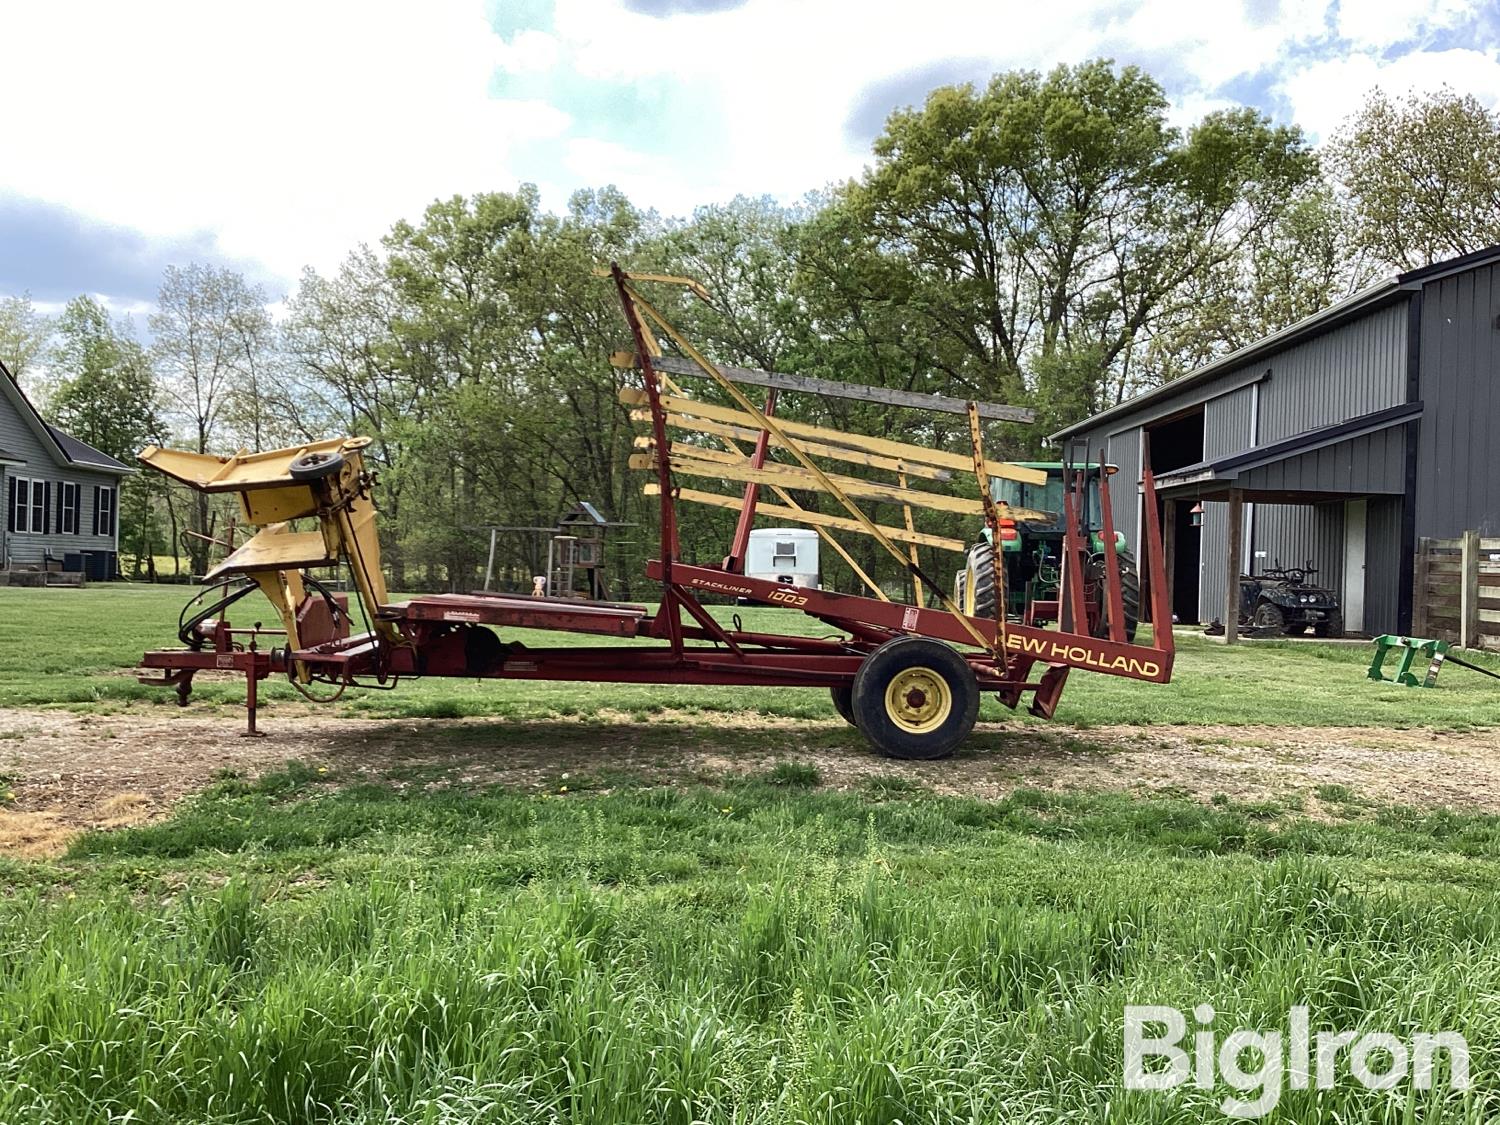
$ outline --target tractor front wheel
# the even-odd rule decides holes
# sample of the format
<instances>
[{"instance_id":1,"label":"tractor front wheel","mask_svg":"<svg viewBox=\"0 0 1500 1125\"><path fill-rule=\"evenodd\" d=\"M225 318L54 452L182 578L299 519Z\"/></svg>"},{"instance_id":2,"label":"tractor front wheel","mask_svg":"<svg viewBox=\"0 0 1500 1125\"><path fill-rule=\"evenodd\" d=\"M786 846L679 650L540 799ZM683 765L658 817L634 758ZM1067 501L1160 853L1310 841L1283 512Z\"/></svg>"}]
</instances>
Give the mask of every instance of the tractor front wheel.
<instances>
[{"instance_id":1,"label":"tractor front wheel","mask_svg":"<svg viewBox=\"0 0 1500 1125\"><path fill-rule=\"evenodd\" d=\"M978 715L979 691L975 676L965 659L948 645L925 638L902 636L885 643L865 660L855 677L852 693L852 707L855 725L878 750L889 757L912 760L928 760L948 757L971 731Z\"/></svg>"}]
</instances>

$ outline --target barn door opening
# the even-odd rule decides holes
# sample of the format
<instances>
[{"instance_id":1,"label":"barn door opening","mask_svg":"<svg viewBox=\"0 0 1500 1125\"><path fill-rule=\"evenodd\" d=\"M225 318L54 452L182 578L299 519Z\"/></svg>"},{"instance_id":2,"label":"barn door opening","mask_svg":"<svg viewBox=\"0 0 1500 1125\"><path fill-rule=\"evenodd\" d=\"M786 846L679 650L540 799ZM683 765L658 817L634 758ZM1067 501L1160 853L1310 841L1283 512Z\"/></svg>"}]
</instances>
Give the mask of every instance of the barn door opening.
<instances>
[{"instance_id":1,"label":"barn door opening","mask_svg":"<svg viewBox=\"0 0 1500 1125\"><path fill-rule=\"evenodd\" d=\"M1192 513L1196 500L1167 500L1159 497L1159 514L1165 525L1170 504L1173 518L1173 547L1168 561L1171 605L1175 619L1180 623L1193 623L1199 620L1202 553L1202 528L1194 524ZM1204 455L1204 408L1200 405L1185 412L1147 427L1151 470L1158 475L1201 462Z\"/></svg>"}]
</instances>

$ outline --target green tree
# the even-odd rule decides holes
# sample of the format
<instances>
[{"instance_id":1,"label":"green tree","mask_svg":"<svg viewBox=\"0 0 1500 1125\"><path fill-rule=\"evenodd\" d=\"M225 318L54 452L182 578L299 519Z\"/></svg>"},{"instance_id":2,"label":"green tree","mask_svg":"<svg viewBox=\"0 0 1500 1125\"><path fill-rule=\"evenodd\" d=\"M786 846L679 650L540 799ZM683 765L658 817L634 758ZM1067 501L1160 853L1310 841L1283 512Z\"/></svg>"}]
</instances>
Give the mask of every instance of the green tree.
<instances>
[{"instance_id":1,"label":"green tree","mask_svg":"<svg viewBox=\"0 0 1500 1125\"><path fill-rule=\"evenodd\" d=\"M1321 177L1299 188L1277 219L1257 233L1236 255L1188 279L1172 297L1141 355L1141 367L1150 382L1164 382L1316 313L1350 295L1374 279L1375 263L1355 245L1354 224L1345 200Z\"/></svg>"},{"instance_id":2,"label":"green tree","mask_svg":"<svg viewBox=\"0 0 1500 1125\"><path fill-rule=\"evenodd\" d=\"M546 526L570 503L588 498L619 519L637 506L639 483L624 471L634 429L615 392L626 375L610 367L608 356L627 342L611 287L593 269L613 259L630 262L644 236L647 221L614 189L576 194L563 216L542 212L534 187L513 194L497 193L434 202L418 224L397 223L385 240L386 269L394 311L381 361L417 398L396 424L402 453L391 474L404 499L399 533L403 548L423 583L463 587L473 582L483 558L486 524ZM499 562L503 571L537 573L546 551L540 535L503 538ZM659 266L660 254L643 255Z\"/></svg>"},{"instance_id":3,"label":"green tree","mask_svg":"<svg viewBox=\"0 0 1500 1125\"><path fill-rule=\"evenodd\" d=\"M145 444L162 441L164 428L159 407L159 388L145 350L136 339L129 321L117 322L97 300L84 295L70 301L56 321L56 339L49 364L55 380L46 399L51 421L67 432L128 465ZM125 476L121 485L119 529L121 552L130 561L134 573L155 579L155 550L167 545L158 510L163 497L165 483L153 473Z\"/></svg>"},{"instance_id":4,"label":"green tree","mask_svg":"<svg viewBox=\"0 0 1500 1125\"><path fill-rule=\"evenodd\" d=\"M1395 101L1379 89L1370 94L1362 108L1343 124L1328 145L1328 162L1351 203L1358 247L1386 265L1403 271L1500 243L1500 116L1472 97L1447 88L1427 96L1413 94Z\"/></svg>"},{"instance_id":5,"label":"green tree","mask_svg":"<svg viewBox=\"0 0 1500 1125\"><path fill-rule=\"evenodd\" d=\"M66 431L120 461L131 463L144 444L162 439L158 388L146 351L136 339L129 322L115 322L101 303L85 295L70 301L56 321L56 342L51 355L52 374L57 378L47 399L54 422Z\"/></svg>"},{"instance_id":6,"label":"green tree","mask_svg":"<svg viewBox=\"0 0 1500 1125\"><path fill-rule=\"evenodd\" d=\"M803 208L786 208L767 198L738 197L728 204L699 207L688 222L679 224L661 238L662 266L700 281L710 294L707 304L678 293L675 303L684 324L692 328L698 339L724 361L773 371L783 364L807 317L797 306L794 290L796 263L793 235L807 214Z\"/></svg>"},{"instance_id":7,"label":"green tree","mask_svg":"<svg viewBox=\"0 0 1500 1125\"><path fill-rule=\"evenodd\" d=\"M340 435L366 435L374 439L363 456L381 474L382 548L394 588L407 587L403 475L397 469L406 456L408 433L425 421L430 406L422 384L410 376L411 365L400 353L406 338L395 331L397 322L409 323L382 257L368 246L360 246L329 279L306 269L281 327L281 349L286 359L285 378L276 397L276 411L299 440L313 441Z\"/></svg>"},{"instance_id":8,"label":"green tree","mask_svg":"<svg viewBox=\"0 0 1500 1125\"><path fill-rule=\"evenodd\" d=\"M1136 377L1136 348L1186 281L1233 258L1284 209L1293 191L1316 173L1316 163L1297 128L1276 127L1249 108L1212 113L1184 133L1167 124L1167 99L1158 82L1139 70L1098 60L1042 75L1024 70L997 75L982 92L968 85L936 89L922 108L893 113L875 146L876 166L845 193L869 248L906 266L911 278L894 289L920 312L926 328L916 345L956 392L1019 401L1039 394L1057 419L1079 416L1121 395ZM1069 387L1038 388L1035 378L1060 369L1054 358L1067 352L1090 356L1090 377L1074 363Z\"/></svg>"},{"instance_id":9,"label":"green tree","mask_svg":"<svg viewBox=\"0 0 1500 1125\"><path fill-rule=\"evenodd\" d=\"M52 328L48 318L36 312L28 293L17 296L0 298L0 361L16 381L31 373L37 361L44 357L50 340Z\"/></svg>"},{"instance_id":10,"label":"green tree","mask_svg":"<svg viewBox=\"0 0 1500 1125\"><path fill-rule=\"evenodd\" d=\"M162 379L172 419L197 453L216 452L221 441L239 444L259 437L259 413L250 433L245 426L247 398L260 399L271 336L264 292L233 270L193 263L186 267L168 266L159 291L157 309L148 319L154 340L152 356ZM194 575L206 573L220 510L207 493L196 492L188 499L188 533L184 543Z\"/></svg>"}]
</instances>

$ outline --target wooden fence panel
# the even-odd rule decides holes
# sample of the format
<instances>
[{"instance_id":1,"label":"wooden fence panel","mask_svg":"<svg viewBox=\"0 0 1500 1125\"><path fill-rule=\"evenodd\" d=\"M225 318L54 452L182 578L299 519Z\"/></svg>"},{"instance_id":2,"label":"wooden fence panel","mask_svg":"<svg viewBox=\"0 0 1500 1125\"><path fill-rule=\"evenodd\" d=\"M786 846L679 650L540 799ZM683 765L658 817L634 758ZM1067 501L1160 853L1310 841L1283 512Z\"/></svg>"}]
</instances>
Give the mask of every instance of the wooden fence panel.
<instances>
[{"instance_id":1,"label":"wooden fence panel","mask_svg":"<svg viewBox=\"0 0 1500 1125\"><path fill-rule=\"evenodd\" d=\"M1483 538L1475 531L1468 531L1458 538L1421 538L1415 563L1413 635L1439 638L1464 647L1500 649L1500 538Z\"/></svg>"}]
</instances>

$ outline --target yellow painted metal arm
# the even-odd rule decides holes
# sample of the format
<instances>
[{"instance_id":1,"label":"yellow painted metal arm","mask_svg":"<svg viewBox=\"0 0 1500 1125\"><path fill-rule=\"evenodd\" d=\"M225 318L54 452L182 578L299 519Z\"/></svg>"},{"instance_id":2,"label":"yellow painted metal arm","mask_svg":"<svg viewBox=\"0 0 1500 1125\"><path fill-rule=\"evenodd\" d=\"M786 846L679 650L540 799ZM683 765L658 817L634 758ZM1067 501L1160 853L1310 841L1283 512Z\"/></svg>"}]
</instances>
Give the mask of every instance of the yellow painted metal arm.
<instances>
[{"instance_id":1,"label":"yellow painted metal arm","mask_svg":"<svg viewBox=\"0 0 1500 1125\"><path fill-rule=\"evenodd\" d=\"M399 633L380 613L388 601L376 528L376 510L369 491L373 479L363 471L362 451L371 441L366 437L330 439L295 447L224 457L148 446L139 456L142 463L201 493L237 493L243 522L260 530L208 574L210 580L241 573L258 583L281 617L290 649L301 648L296 615L305 594L300 571L308 567L327 566L346 561L372 629L387 644L403 643ZM293 530L290 520L317 519L316 530ZM299 664L298 675L305 683L307 673Z\"/></svg>"},{"instance_id":2,"label":"yellow painted metal arm","mask_svg":"<svg viewBox=\"0 0 1500 1125\"><path fill-rule=\"evenodd\" d=\"M282 486L294 480L289 470L292 463L305 455L336 453L347 455L365 447L372 440L367 437L330 439L301 446L253 453L243 451L227 457L164 448L149 444L137 457L142 463L198 491L209 493L242 491Z\"/></svg>"}]
</instances>

